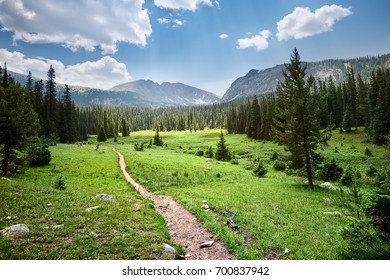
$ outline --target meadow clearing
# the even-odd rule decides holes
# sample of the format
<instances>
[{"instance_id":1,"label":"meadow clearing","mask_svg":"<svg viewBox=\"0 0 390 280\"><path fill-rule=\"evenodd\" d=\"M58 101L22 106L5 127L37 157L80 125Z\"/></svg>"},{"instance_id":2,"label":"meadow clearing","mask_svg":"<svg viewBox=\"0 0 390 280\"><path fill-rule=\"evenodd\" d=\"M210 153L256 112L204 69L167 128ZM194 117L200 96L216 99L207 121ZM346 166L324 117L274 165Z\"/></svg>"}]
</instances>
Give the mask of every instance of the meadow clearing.
<instances>
[{"instance_id":1,"label":"meadow clearing","mask_svg":"<svg viewBox=\"0 0 390 280\"><path fill-rule=\"evenodd\" d=\"M129 137L119 137L116 143L113 138L97 146L96 137L91 137L88 142L73 144L60 144L50 147L53 161L47 166L28 169L25 174L0 179L0 229L18 223L29 225L30 233L11 242L0 237L0 259L164 259L173 257L162 253L165 243L171 244L180 252L185 252L184 248L170 242L169 234L164 219L156 213L150 200L145 199L126 182L119 168L117 155L112 151L113 146L124 155L128 171L135 180L148 190L156 194L170 195L192 212L219 238L238 259L347 259L352 257L346 254L348 245L339 233L345 221L339 192L324 187L308 188L303 177L274 170L272 156L277 153L281 162L287 154L283 147L271 142L261 142L250 140L244 135L226 134L225 140L228 147L235 156L237 164L207 159L196 155L212 146L215 152L221 130L207 130L195 132L160 132L164 147L146 147L154 135L153 131L132 132ZM349 163L364 175L370 165L380 168L386 164L383 148L367 143L361 130L346 135L333 130L333 136L328 145L319 147L321 153L327 158L333 158L344 167ZM261 178L254 176L253 169L259 159L266 165L267 174ZM225 223L231 213L236 213L235 220L240 230L233 230ZM92 198L101 193L113 195L115 200L105 201ZM60 175L65 186L64 191L53 188ZM145 151L135 151L134 144L145 142ZM208 210L201 208L204 200L212 208ZM369 157L364 153L367 146L374 155ZM85 209L98 206L89 212ZM285 255L286 247L290 253Z\"/></svg>"}]
</instances>

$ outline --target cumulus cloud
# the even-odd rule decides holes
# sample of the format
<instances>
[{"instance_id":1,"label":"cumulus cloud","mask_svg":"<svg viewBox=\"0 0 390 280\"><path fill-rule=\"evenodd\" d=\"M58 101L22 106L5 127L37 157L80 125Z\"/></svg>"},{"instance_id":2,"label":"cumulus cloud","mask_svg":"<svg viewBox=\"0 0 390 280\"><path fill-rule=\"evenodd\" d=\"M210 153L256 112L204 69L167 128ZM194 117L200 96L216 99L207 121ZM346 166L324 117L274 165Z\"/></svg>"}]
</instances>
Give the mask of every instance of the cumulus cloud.
<instances>
[{"instance_id":1,"label":"cumulus cloud","mask_svg":"<svg viewBox=\"0 0 390 280\"><path fill-rule=\"evenodd\" d=\"M47 0L43 1L29 0L0 0L0 22L3 26L2 31L12 31L14 43L19 40L31 43L53 43L60 44L74 51L82 48L88 51L94 51L98 46L104 54L117 52L117 42L124 42L143 46L147 45L147 38L151 35L152 30L147 9L143 8L144 0L104 0L100 1L82 0L69 0L65 1Z\"/></svg>"},{"instance_id":2,"label":"cumulus cloud","mask_svg":"<svg viewBox=\"0 0 390 280\"><path fill-rule=\"evenodd\" d=\"M220 34L219 37L220 39L224 39L228 38L228 35L226 34Z\"/></svg>"},{"instance_id":3,"label":"cumulus cloud","mask_svg":"<svg viewBox=\"0 0 390 280\"><path fill-rule=\"evenodd\" d=\"M164 9L183 10L187 10L194 11L201 5L205 5L211 7L215 4L218 6L219 5L218 1L208 0L154 0L154 4L158 7Z\"/></svg>"},{"instance_id":4,"label":"cumulus cloud","mask_svg":"<svg viewBox=\"0 0 390 280\"><path fill-rule=\"evenodd\" d=\"M88 61L78 64L65 66L60 60L52 60L41 57L33 58L28 58L18 51L11 52L5 49L0 49L0 62L6 62L9 70L25 74L31 71L33 76L45 79L48 70L51 64L56 72L56 81L59 83L74 85L104 89L108 89L120 83L128 82L131 78L129 73L128 73L126 65L109 56L105 56L96 61Z\"/></svg>"},{"instance_id":5,"label":"cumulus cloud","mask_svg":"<svg viewBox=\"0 0 390 280\"><path fill-rule=\"evenodd\" d=\"M347 8L344 8L340 5L326 5L312 12L308 7L298 7L294 9L292 13L287 15L277 23L277 29L278 31L276 35L279 41L294 39L300 39L322 33L331 31L335 23L343 18L352 14L351 7Z\"/></svg>"},{"instance_id":6,"label":"cumulus cloud","mask_svg":"<svg viewBox=\"0 0 390 280\"><path fill-rule=\"evenodd\" d=\"M238 43L237 48L240 49L244 49L252 47L254 47L259 51L268 48L269 44L268 40L269 36L271 36L272 33L268 30L262 30L257 34L247 38L238 39Z\"/></svg>"}]
</instances>

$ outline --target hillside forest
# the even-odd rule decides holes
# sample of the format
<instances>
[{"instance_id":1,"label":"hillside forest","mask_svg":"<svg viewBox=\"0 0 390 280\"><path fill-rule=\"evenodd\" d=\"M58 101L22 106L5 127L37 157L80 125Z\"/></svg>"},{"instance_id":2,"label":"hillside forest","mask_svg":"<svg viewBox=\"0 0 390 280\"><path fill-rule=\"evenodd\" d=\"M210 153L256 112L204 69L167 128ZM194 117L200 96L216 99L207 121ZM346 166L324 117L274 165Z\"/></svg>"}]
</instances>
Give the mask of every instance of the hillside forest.
<instances>
[{"instance_id":1,"label":"hillside forest","mask_svg":"<svg viewBox=\"0 0 390 280\"><path fill-rule=\"evenodd\" d=\"M216 129L221 130L221 141L223 145L223 130L230 134L244 134L255 143L272 141L285 146L285 150L290 153L283 164L287 165L287 170L307 177L309 186L313 187L315 177L339 179L334 173L338 166L336 161L331 162L316 153L319 143L326 143L334 133L349 135L358 130L364 131L367 142L389 148L390 140L390 69L376 68L367 80L351 66L347 66L347 78L339 83L331 76L323 80L316 80L311 76L307 76L305 64L301 62L296 49L291 57L290 63L285 65L283 72L284 80L279 83L275 92L271 94L246 98L226 103L217 103L205 106L153 108L90 106L76 106L72 98L70 86L66 85L63 91L57 91L55 70L51 66L47 73L47 80L33 80L31 71L25 84L21 85L8 74L6 65L0 68L0 149L1 169L3 176L21 173L29 166L36 166L47 164L50 160L49 147L61 143L84 143L95 137L98 142L104 142L111 137L115 143L121 138L130 137L133 132L148 130L155 130L158 142L158 132L181 131L193 132ZM377 239L373 251L379 251L378 258L388 258L390 253L389 248L390 218L389 214L390 196L389 180L390 171L385 168L378 171L378 182L366 208L367 217L371 215L376 219L368 222L377 232L370 237ZM346 169L343 182L358 201L361 197L355 179L355 170ZM360 231L359 225L355 224L345 234L352 240L360 239L353 235ZM234 161L234 153L225 159Z\"/></svg>"}]
</instances>

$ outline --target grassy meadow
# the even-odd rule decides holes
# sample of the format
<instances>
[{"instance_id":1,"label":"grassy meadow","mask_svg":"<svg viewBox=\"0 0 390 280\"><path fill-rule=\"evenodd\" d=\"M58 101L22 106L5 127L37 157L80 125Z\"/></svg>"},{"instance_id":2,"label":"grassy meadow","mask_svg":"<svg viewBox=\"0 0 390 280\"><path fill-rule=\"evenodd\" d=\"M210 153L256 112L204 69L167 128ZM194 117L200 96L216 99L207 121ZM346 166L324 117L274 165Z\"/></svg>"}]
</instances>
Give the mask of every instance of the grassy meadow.
<instances>
[{"instance_id":1,"label":"grassy meadow","mask_svg":"<svg viewBox=\"0 0 390 280\"><path fill-rule=\"evenodd\" d=\"M88 144L58 145L50 148L52 155L51 164L45 167L28 169L25 174L11 177L12 181L0 180L0 229L18 223L26 223L31 231L24 237L11 242L0 237L0 259L155 259L168 258L162 254L163 243L169 243L169 235L162 217L154 211L150 201L144 199L125 181L119 168L116 154L112 150L113 146L124 155L130 175L147 189L155 193L171 195L191 211L228 246L229 250L240 259L339 259L350 258L344 254L347 244L338 232L345 221L343 215L331 215L323 213L342 211L338 192L319 187L312 190L305 185L303 177L287 175L283 172L273 170L271 156L276 152L282 157L287 155L283 147L271 142L258 142L250 140L244 135L225 135L226 144L238 161L237 165L228 162L208 161L205 157L194 155L200 150L204 151L211 145L215 153L220 133L219 129L194 132L160 132L165 146L147 148L143 151L134 151L134 143L147 143L155 136L153 131L132 132L130 137L119 137L116 143L112 139L96 147L96 138L91 138ZM334 158L344 167L350 163L364 175L369 165L380 167L385 164L383 148L366 143L363 133L358 131L351 134L340 134L335 130L328 145L318 148L326 158ZM253 176L254 160L259 158L264 162L268 172L264 178ZM241 228L235 232L225 223L229 215L224 212L232 212L236 214L235 220ZM102 201L90 199L100 193L115 195L114 201ZM61 174L67 188L62 191L53 188L54 183ZM205 210L200 207L205 199L213 210ZM374 157L367 157L364 153L366 146L372 151ZM86 208L100 205L100 208L87 213ZM290 254L283 254L286 248L290 249Z\"/></svg>"}]
</instances>

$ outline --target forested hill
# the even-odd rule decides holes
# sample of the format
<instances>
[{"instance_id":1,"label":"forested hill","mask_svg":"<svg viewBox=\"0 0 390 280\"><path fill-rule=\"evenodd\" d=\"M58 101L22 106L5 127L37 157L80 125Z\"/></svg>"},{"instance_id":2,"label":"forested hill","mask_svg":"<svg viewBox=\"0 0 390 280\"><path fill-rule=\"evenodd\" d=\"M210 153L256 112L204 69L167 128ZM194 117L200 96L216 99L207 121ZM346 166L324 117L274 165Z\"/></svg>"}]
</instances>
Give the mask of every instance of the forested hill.
<instances>
[{"instance_id":1,"label":"forested hill","mask_svg":"<svg viewBox=\"0 0 390 280\"><path fill-rule=\"evenodd\" d=\"M372 72L379 67L390 68L390 54L373 57L366 57L351 59L330 59L318 62L307 62L307 73L312 75L318 79L327 79L331 75L336 83L345 81L347 75L347 67L352 66L356 74L360 74L363 80L367 80L370 79ZM282 70L284 67L284 63L271 68L261 70L251 69L246 75L235 80L225 94L222 99L223 102L228 102L233 100L256 95L265 95L275 91L278 81L283 80Z\"/></svg>"}]
</instances>

